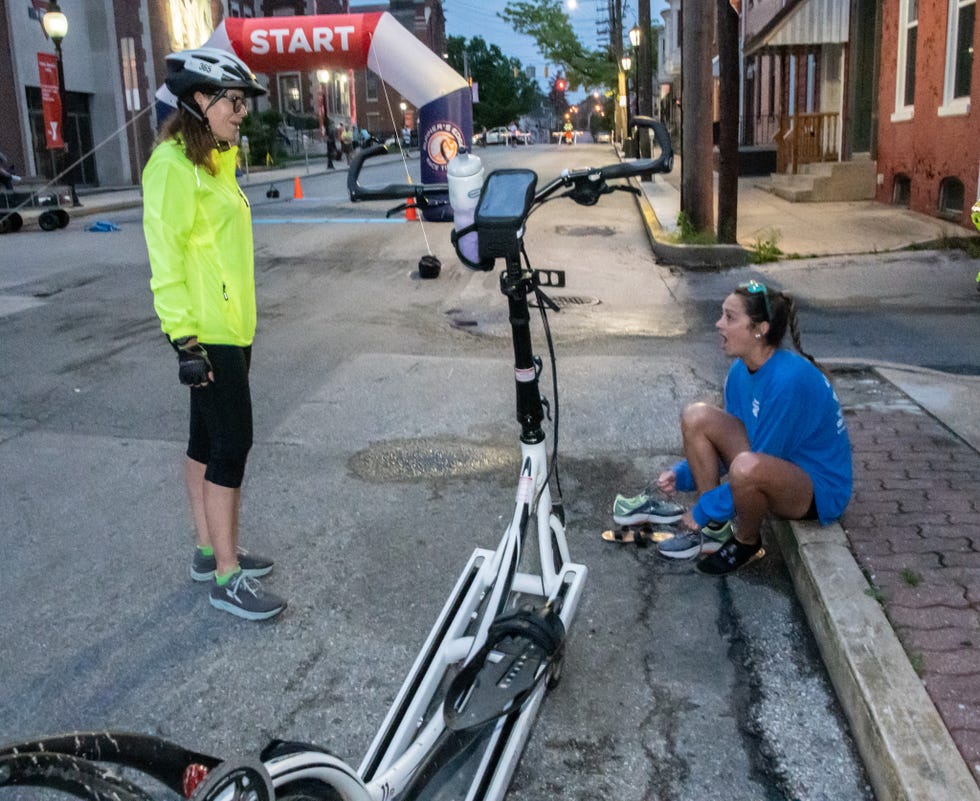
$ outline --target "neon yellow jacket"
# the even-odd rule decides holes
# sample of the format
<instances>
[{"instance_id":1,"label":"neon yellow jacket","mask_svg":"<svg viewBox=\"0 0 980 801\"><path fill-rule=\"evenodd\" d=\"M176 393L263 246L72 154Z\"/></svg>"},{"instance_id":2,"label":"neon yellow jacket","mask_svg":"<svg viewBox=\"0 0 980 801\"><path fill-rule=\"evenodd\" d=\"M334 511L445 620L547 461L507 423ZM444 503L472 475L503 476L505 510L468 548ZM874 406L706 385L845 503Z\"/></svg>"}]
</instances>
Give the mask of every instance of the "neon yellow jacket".
<instances>
[{"instance_id":1,"label":"neon yellow jacket","mask_svg":"<svg viewBox=\"0 0 980 801\"><path fill-rule=\"evenodd\" d=\"M215 177L186 158L181 144L170 139L156 146L143 172L144 210L143 224L152 273L150 284L162 330L173 339L195 335L203 343L245 346L252 344L256 326L253 237L249 204L235 177L237 148L214 154L220 169Z\"/></svg>"}]
</instances>

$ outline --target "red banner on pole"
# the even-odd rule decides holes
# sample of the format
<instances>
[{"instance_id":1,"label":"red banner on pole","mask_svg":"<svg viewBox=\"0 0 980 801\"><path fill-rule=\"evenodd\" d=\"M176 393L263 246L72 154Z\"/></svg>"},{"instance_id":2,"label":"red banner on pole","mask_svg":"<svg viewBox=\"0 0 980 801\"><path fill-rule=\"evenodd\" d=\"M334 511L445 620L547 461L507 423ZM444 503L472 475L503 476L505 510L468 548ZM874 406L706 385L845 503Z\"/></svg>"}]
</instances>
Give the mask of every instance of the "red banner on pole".
<instances>
[{"instance_id":1,"label":"red banner on pole","mask_svg":"<svg viewBox=\"0 0 980 801\"><path fill-rule=\"evenodd\" d=\"M58 61L57 56L49 53L37 53L39 71L46 145L47 149L65 149L65 144L62 128L63 115L59 90L58 69Z\"/></svg>"}]
</instances>

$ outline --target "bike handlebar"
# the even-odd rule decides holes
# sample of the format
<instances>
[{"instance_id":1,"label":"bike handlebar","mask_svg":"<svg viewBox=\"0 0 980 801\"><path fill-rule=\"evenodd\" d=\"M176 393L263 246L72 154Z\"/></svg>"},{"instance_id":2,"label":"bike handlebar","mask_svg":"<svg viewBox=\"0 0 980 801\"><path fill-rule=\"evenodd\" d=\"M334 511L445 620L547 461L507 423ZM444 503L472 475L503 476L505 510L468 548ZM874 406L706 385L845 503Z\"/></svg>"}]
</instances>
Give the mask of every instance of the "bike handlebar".
<instances>
[{"instance_id":1,"label":"bike handlebar","mask_svg":"<svg viewBox=\"0 0 980 801\"><path fill-rule=\"evenodd\" d=\"M359 183L360 172L366 159L386 155L389 151L384 144L360 148L351 160L347 177L347 189L352 202L376 200L405 199L412 199L420 206L428 202L431 196L439 194L446 195L448 190L445 184L415 184L409 183L399 184L393 183L377 187L364 187Z\"/></svg>"},{"instance_id":2,"label":"bike handlebar","mask_svg":"<svg viewBox=\"0 0 980 801\"><path fill-rule=\"evenodd\" d=\"M597 168L588 168L572 171L565 171L538 191L535 196L535 204L542 202L559 189L566 187L573 187L569 195L575 201L584 205L593 205L600 195L611 190L605 185L605 181L661 173L668 173L672 171L674 155L669 135L666 128L662 122L651 117L637 116L633 120L635 127L652 129L657 144L661 152L657 159L641 159L620 162Z\"/></svg>"},{"instance_id":3,"label":"bike handlebar","mask_svg":"<svg viewBox=\"0 0 980 801\"><path fill-rule=\"evenodd\" d=\"M599 195L608 190L604 185L604 181L660 173L668 173L672 170L674 153L666 127L658 120L645 116L633 117L633 124L638 128L652 129L661 154L655 159L640 159L612 164L602 167L565 172L538 192L535 197L535 202L541 202L561 187L574 187L569 197L588 206L595 203ZM413 199L417 205L423 206L436 197L443 200L449 191L446 184L435 184L392 183L376 187L365 187L360 184L360 173L365 161L389 153L385 144L360 148L351 161L347 178L348 193L352 202L397 199ZM578 196L574 188L581 190Z\"/></svg>"}]
</instances>

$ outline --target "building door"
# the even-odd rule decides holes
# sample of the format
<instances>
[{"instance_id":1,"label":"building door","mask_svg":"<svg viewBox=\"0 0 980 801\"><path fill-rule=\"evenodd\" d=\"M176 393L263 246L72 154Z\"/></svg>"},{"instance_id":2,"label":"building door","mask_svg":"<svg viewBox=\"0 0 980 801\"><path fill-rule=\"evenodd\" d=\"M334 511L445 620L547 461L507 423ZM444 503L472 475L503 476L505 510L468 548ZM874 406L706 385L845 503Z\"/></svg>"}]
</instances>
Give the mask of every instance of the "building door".
<instances>
[{"instance_id":1,"label":"building door","mask_svg":"<svg viewBox=\"0 0 980 801\"><path fill-rule=\"evenodd\" d=\"M844 158L849 159L856 153L872 153L874 146L873 140L876 122L875 118L878 75L876 54L880 21L876 0L851 0L851 21L848 74L847 118L848 122L845 128Z\"/></svg>"},{"instance_id":2,"label":"building door","mask_svg":"<svg viewBox=\"0 0 980 801\"><path fill-rule=\"evenodd\" d=\"M59 151L48 151L46 146L40 88L27 86L26 90L34 160L39 177L51 181L72 162L84 156L81 162L74 170L74 184L81 186L99 186L97 166L93 148L93 138L89 108L89 94L67 91L64 135L71 161ZM67 175L59 182L68 183Z\"/></svg>"}]
</instances>

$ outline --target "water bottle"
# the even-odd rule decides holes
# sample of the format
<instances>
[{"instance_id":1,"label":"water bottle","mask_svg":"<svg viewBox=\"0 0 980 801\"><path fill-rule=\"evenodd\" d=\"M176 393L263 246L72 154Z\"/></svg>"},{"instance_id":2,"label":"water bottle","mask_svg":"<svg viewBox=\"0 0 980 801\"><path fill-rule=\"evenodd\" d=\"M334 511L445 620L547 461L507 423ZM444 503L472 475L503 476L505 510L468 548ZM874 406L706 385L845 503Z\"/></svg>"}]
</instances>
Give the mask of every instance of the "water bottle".
<instances>
[{"instance_id":1,"label":"water bottle","mask_svg":"<svg viewBox=\"0 0 980 801\"><path fill-rule=\"evenodd\" d=\"M466 153L460 153L449 162L447 170L449 199L454 215L454 227L458 231L473 224L475 211L484 181L484 170L481 159L477 156ZM476 232L471 232L460 238L458 244L458 249L464 258L474 263L479 262L477 238Z\"/></svg>"}]
</instances>

